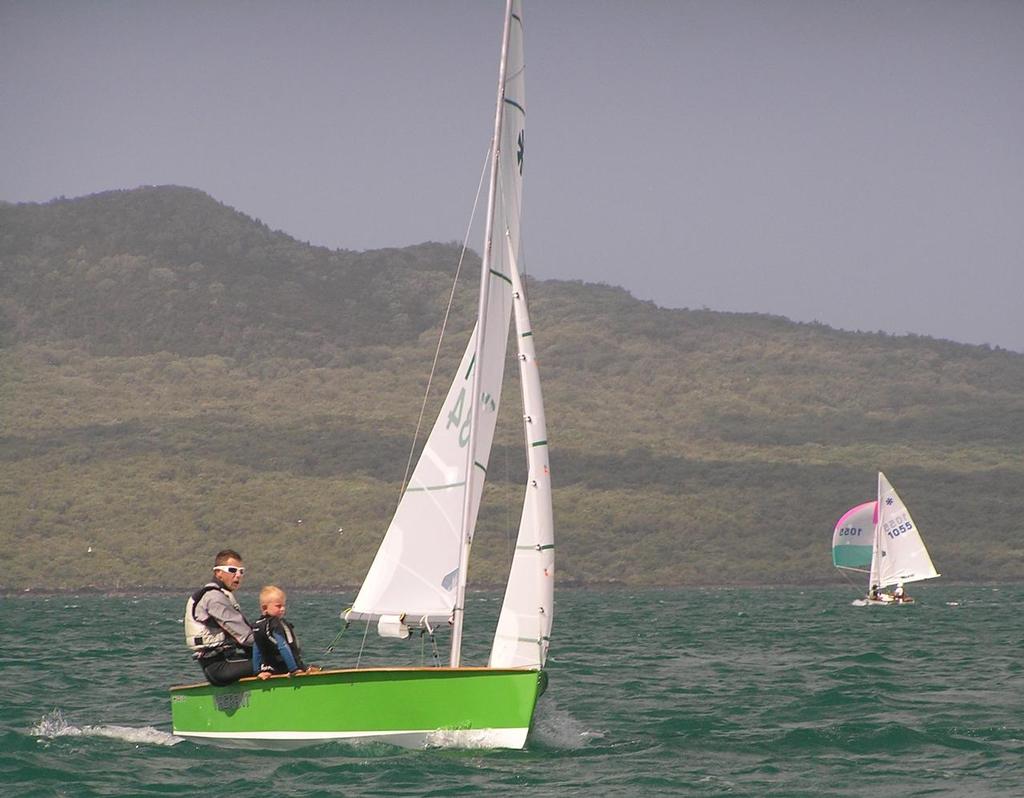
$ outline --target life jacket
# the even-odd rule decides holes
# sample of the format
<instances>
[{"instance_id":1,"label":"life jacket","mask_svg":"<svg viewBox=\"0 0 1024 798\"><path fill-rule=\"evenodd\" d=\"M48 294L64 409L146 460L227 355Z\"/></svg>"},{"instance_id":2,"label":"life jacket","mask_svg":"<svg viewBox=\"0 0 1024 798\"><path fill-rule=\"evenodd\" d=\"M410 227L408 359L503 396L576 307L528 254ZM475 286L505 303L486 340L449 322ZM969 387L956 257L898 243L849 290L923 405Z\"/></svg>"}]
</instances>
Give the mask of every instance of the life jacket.
<instances>
[{"instance_id":1,"label":"life jacket","mask_svg":"<svg viewBox=\"0 0 1024 798\"><path fill-rule=\"evenodd\" d=\"M262 660L277 673L287 673L289 669L279 651L274 638L274 633L280 633L288 644L299 669L305 671L305 666L301 658L301 649L293 627L286 619L271 616L262 616L253 626L254 644L259 647Z\"/></svg>"},{"instance_id":2,"label":"life jacket","mask_svg":"<svg viewBox=\"0 0 1024 798\"><path fill-rule=\"evenodd\" d=\"M227 590L217 583L212 582L207 584L189 596L186 605L184 615L184 632L186 644L197 655L211 652L219 648L234 647L234 642L213 618L209 618L205 621L199 621L195 616L195 608L206 593L219 589L229 600L235 608L241 612L240 606L231 591Z\"/></svg>"}]
</instances>

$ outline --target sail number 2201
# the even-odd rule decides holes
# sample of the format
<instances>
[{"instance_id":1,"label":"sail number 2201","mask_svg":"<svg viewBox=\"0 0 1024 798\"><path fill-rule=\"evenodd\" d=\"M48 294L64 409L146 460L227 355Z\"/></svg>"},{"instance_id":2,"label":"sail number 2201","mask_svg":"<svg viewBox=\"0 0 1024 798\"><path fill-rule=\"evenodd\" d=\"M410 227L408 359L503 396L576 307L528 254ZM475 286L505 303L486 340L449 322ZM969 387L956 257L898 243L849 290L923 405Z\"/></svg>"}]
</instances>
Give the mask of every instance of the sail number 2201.
<instances>
[{"instance_id":1,"label":"sail number 2201","mask_svg":"<svg viewBox=\"0 0 1024 798\"><path fill-rule=\"evenodd\" d=\"M884 522L883 527L883 531L889 538L894 539L907 532L911 531L913 527L911 520L908 516L904 515L890 521Z\"/></svg>"}]
</instances>

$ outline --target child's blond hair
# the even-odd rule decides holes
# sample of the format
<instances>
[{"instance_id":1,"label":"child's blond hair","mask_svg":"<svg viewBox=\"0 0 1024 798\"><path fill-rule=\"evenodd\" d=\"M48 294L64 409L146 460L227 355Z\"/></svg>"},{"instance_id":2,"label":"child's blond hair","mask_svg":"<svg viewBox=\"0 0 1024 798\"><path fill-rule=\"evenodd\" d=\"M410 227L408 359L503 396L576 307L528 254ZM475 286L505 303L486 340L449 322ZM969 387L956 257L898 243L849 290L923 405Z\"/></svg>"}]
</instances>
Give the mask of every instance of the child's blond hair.
<instances>
[{"instance_id":1,"label":"child's blond hair","mask_svg":"<svg viewBox=\"0 0 1024 798\"><path fill-rule=\"evenodd\" d=\"M267 585L261 589L259 596L260 607L265 609L268 604L269 604L270 600L278 596L283 600L286 596L285 591L276 585Z\"/></svg>"}]
</instances>

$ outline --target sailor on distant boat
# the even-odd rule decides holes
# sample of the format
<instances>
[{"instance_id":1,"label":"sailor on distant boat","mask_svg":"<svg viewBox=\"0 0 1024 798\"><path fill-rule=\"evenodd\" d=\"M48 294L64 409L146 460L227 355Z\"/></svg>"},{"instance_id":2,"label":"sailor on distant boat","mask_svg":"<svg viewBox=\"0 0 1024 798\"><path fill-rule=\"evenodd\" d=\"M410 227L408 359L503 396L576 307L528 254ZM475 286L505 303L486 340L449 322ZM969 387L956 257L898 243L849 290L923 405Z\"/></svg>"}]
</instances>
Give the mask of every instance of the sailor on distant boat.
<instances>
[{"instance_id":1,"label":"sailor on distant boat","mask_svg":"<svg viewBox=\"0 0 1024 798\"><path fill-rule=\"evenodd\" d=\"M184 623L186 643L193 650L193 657L200 665L207 680L214 685L230 684L243 677L252 675L251 664L253 637L252 627L243 614L234 593L240 585L245 572L240 554L230 548L217 553L213 570L213 580L191 595L186 604Z\"/></svg>"}]
</instances>

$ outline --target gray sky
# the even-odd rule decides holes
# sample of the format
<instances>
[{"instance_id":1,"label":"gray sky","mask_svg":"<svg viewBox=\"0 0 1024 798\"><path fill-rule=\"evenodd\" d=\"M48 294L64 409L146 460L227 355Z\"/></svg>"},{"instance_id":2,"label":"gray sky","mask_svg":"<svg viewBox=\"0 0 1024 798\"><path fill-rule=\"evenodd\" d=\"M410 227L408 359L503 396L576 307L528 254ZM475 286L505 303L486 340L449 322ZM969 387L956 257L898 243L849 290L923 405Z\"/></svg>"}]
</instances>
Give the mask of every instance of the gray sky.
<instances>
[{"instance_id":1,"label":"gray sky","mask_svg":"<svg viewBox=\"0 0 1024 798\"><path fill-rule=\"evenodd\" d=\"M537 276L608 282L664 306L773 313L850 330L905 332L1024 350L1024 3L1013 0L674 0L525 0L528 119L523 235L528 269ZM502 7L498 0L219 0L0 0L0 199L20 203L156 183L192 186L301 240L334 248L363 249L463 239L491 131Z\"/></svg>"}]
</instances>

